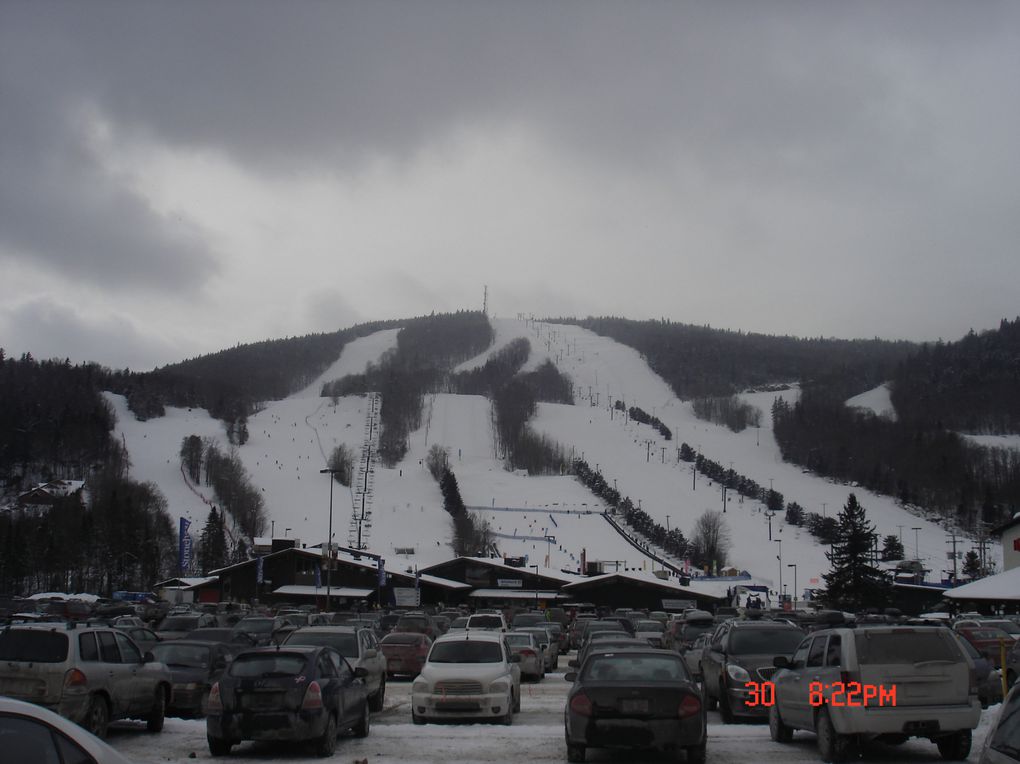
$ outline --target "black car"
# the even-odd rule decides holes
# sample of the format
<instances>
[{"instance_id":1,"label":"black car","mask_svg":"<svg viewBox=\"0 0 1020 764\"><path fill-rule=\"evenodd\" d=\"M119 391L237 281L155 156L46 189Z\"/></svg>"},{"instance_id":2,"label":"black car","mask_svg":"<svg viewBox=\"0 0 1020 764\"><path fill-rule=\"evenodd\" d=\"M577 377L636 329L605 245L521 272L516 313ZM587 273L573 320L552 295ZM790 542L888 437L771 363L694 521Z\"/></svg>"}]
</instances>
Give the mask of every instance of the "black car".
<instances>
[{"instance_id":1,"label":"black car","mask_svg":"<svg viewBox=\"0 0 1020 764\"><path fill-rule=\"evenodd\" d=\"M259 648L238 653L218 682L213 685L208 701L206 721L208 745L212 756L228 755L232 746L245 740L310 742L319 756L331 756L335 750L338 734L351 728L357 737L367 737L370 727L370 713L363 679L364 669L354 669L334 648L295 646Z\"/></svg>"},{"instance_id":2,"label":"black car","mask_svg":"<svg viewBox=\"0 0 1020 764\"><path fill-rule=\"evenodd\" d=\"M231 649L224 643L181 640L159 643L151 649L156 660L166 665L171 671L173 686L173 698L167 712L182 716L200 716L205 713L208 697L212 686L220 677L232 656Z\"/></svg>"},{"instance_id":3,"label":"black car","mask_svg":"<svg viewBox=\"0 0 1020 764\"><path fill-rule=\"evenodd\" d=\"M587 748L638 749L656 749L672 753L684 749L688 763L701 764L706 760L707 713L700 688L690 677L683 658L675 653L650 648L591 653L578 673L567 673L565 678L574 683L569 692L564 714L568 762L584 762Z\"/></svg>"}]
</instances>

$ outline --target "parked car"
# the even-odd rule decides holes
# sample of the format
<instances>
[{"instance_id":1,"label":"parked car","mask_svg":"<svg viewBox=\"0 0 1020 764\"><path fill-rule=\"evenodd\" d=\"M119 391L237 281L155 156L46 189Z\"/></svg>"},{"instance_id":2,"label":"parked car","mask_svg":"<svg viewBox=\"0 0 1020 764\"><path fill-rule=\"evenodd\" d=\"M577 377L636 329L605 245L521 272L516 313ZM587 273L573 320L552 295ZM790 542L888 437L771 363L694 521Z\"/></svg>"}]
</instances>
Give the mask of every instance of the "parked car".
<instances>
[{"instance_id":1,"label":"parked car","mask_svg":"<svg viewBox=\"0 0 1020 764\"><path fill-rule=\"evenodd\" d=\"M592 635L581 650L579 650L576 659L569 661L568 666L575 668L581 667L589 655L593 652L603 652L616 649L647 647L647 642L628 635L622 632L601 632Z\"/></svg>"},{"instance_id":2,"label":"parked car","mask_svg":"<svg viewBox=\"0 0 1020 764\"><path fill-rule=\"evenodd\" d=\"M957 633L956 636L958 643L974 664L979 700L983 708L1002 700L1002 675L1000 669L994 669L991 662L982 654L967 640Z\"/></svg>"},{"instance_id":3,"label":"parked car","mask_svg":"<svg viewBox=\"0 0 1020 764\"><path fill-rule=\"evenodd\" d=\"M689 763L700 764L706 760L707 714L701 690L690 676L681 657L673 653L646 647L615 651L592 653L577 672L568 672L564 678L574 683L568 694L564 717L568 762L584 762L588 748L634 749L655 748L672 753L683 750Z\"/></svg>"},{"instance_id":4,"label":"parked car","mask_svg":"<svg viewBox=\"0 0 1020 764\"><path fill-rule=\"evenodd\" d=\"M170 612L157 627L156 632L161 640L182 639L194 630L205 627L214 627L218 625L218 621L215 615L188 612L182 613Z\"/></svg>"},{"instance_id":5,"label":"parked car","mask_svg":"<svg viewBox=\"0 0 1020 764\"><path fill-rule=\"evenodd\" d=\"M235 631L242 632L253 638L258 646L266 646L272 644L279 644L294 627L286 618L280 617L258 616L248 616L239 620L234 627Z\"/></svg>"},{"instance_id":6,"label":"parked car","mask_svg":"<svg viewBox=\"0 0 1020 764\"><path fill-rule=\"evenodd\" d=\"M387 660L381 649L373 629L347 626L314 626L299 629L289 634L283 644L288 645L326 645L334 648L355 668L363 668L365 672L364 681L371 711L379 711L383 708L386 688Z\"/></svg>"},{"instance_id":7,"label":"parked car","mask_svg":"<svg viewBox=\"0 0 1020 764\"><path fill-rule=\"evenodd\" d=\"M769 712L770 734L776 742L790 742L794 728L815 732L823 761L845 761L854 744L872 739L895 744L912 737L926 737L936 744L943 759L964 761L970 753L972 731L980 721L981 709L973 676L975 666L951 632L943 627L874 626L862 629L837 628L817 631L803 639L790 658L780 655L774 662L778 670L773 678L774 704L763 693L760 699Z\"/></svg>"},{"instance_id":8,"label":"parked car","mask_svg":"<svg viewBox=\"0 0 1020 764\"><path fill-rule=\"evenodd\" d=\"M406 675L413 678L420 673L432 644L432 640L426 635L414 632L396 633L390 632L380 642L380 648L386 659L386 666L387 676L391 678L401 675Z\"/></svg>"},{"instance_id":9,"label":"parked car","mask_svg":"<svg viewBox=\"0 0 1020 764\"><path fill-rule=\"evenodd\" d=\"M988 731L978 764L1020 764L1020 686L1014 686L1007 695Z\"/></svg>"},{"instance_id":10,"label":"parked car","mask_svg":"<svg viewBox=\"0 0 1020 764\"><path fill-rule=\"evenodd\" d=\"M226 755L234 745L246 740L290 741L311 743L320 756L331 756L335 751L338 735L351 729L357 737L366 737L370 730L370 713L363 680L364 669L354 669L334 648L302 646L256 648L238 653L220 679L212 687L208 701L206 723L208 745L212 756Z\"/></svg>"},{"instance_id":11,"label":"parked car","mask_svg":"<svg viewBox=\"0 0 1020 764\"><path fill-rule=\"evenodd\" d=\"M127 718L145 719L149 731L158 732L163 729L165 710L171 699L172 679L167 667L153 660L151 653L144 655L123 631L107 627L76 627L72 623L60 628L49 624L9 626L0 632L0 694L41 705L83 726L98 737L105 737L110 720Z\"/></svg>"},{"instance_id":12,"label":"parked car","mask_svg":"<svg viewBox=\"0 0 1020 764\"><path fill-rule=\"evenodd\" d=\"M505 724L512 724L514 713L520 710L520 658L512 654L502 633L471 630L444 635L433 643L424 666L412 685L411 705L412 721L419 725L431 719L468 719L500 721Z\"/></svg>"},{"instance_id":13,"label":"parked car","mask_svg":"<svg viewBox=\"0 0 1020 764\"><path fill-rule=\"evenodd\" d=\"M634 622L635 637L646 641L651 645L655 647L663 647L665 625L659 621L651 619L642 619Z\"/></svg>"},{"instance_id":14,"label":"parked car","mask_svg":"<svg viewBox=\"0 0 1020 764\"><path fill-rule=\"evenodd\" d=\"M1014 641L1006 632L996 627L983 626L974 628L968 627L955 628L956 633L968 641L997 668L1001 668L1003 647L1007 653L1013 647Z\"/></svg>"},{"instance_id":15,"label":"parked car","mask_svg":"<svg viewBox=\"0 0 1020 764\"><path fill-rule=\"evenodd\" d=\"M508 630L506 620L502 614L494 613L477 613L469 616L466 629L485 630L504 632Z\"/></svg>"},{"instance_id":16,"label":"parked car","mask_svg":"<svg viewBox=\"0 0 1020 764\"><path fill-rule=\"evenodd\" d=\"M717 625L712 614L701 610L693 610L688 612L681 618L671 622L664 638L664 645L669 648L681 653L685 651L703 634L712 634Z\"/></svg>"},{"instance_id":17,"label":"parked car","mask_svg":"<svg viewBox=\"0 0 1020 764\"><path fill-rule=\"evenodd\" d=\"M448 631L455 631L467 629L468 617L466 616L459 616L451 621Z\"/></svg>"},{"instance_id":18,"label":"parked car","mask_svg":"<svg viewBox=\"0 0 1020 764\"><path fill-rule=\"evenodd\" d=\"M532 626L516 629L517 632L534 634L538 640L544 657L545 670L548 672L557 671L559 664L559 645L558 641L552 633L550 629L544 626Z\"/></svg>"},{"instance_id":19,"label":"parked car","mask_svg":"<svg viewBox=\"0 0 1020 764\"><path fill-rule=\"evenodd\" d=\"M122 754L78 725L42 706L0 696L0 744L5 762L60 762L88 764L132 764Z\"/></svg>"},{"instance_id":20,"label":"parked car","mask_svg":"<svg viewBox=\"0 0 1020 764\"><path fill-rule=\"evenodd\" d=\"M168 707L168 713L180 716L201 716L205 714L209 693L213 684L219 679L233 655L231 648L224 643L181 640L162 642L151 649L156 660L167 666L171 673L173 686L172 700Z\"/></svg>"},{"instance_id":21,"label":"parked car","mask_svg":"<svg viewBox=\"0 0 1020 764\"><path fill-rule=\"evenodd\" d=\"M538 681L544 678L546 672L544 654L535 634L524 632L511 631L506 634L506 641L514 655L520 656L520 667L522 680L527 679Z\"/></svg>"},{"instance_id":22,"label":"parked car","mask_svg":"<svg viewBox=\"0 0 1020 764\"><path fill-rule=\"evenodd\" d=\"M773 660L776 656L790 656L805 635L800 629L786 622L735 619L727 622L714 632L712 638L702 652L700 663L707 705L712 709L717 703L724 723L730 723L740 716L764 718L768 712L767 706L753 702L747 683L769 681L775 671Z\"/></svg>"},{"instance_id":23,"label":"parked car","mask_svg":"<svg viewBox=\"0 0 1020 764\"><path fill-rule=\"evenodd\" d=\"M1020 640L1020 624L1013 620L1008 618L999 618L997 619L961 619L954 622L952 628L955 630L961 628L999 628L1006 632L1015 641Z\"/></svg>"},{"instance_id":24,"label":"parked car","mask_svg":"<svg viewBox=\"0 0 1020 764\"><path fill-rule=\"evenodd\" d=\"M545 614L540 612L521 612L514 615L512 621L512 628L516 630L525 627L539 625L544 625L549 622Z\"/></svg>"},{"instance_id":25,"label":"parked car","mask_svg":"<svg viewBox=\"0 0 1020 764\"><path fill-rule=\"evenodd\" d=\"M162 641L158 634L145 626L122 625L121 623L117 623L113 626L123 631L132 639L142 652L143 654Z\"/></svg>"},{"instance_id":26,"label":"parked car","mask_svg":"<svg viewBox=\"0 0 1020 764\"><path fill-rule=\"evenodd\" d=\"M403 614L396 623L390 633L418 633L423 634L434 640L440 635L440 631L432 616L422 612L413 612Z\"/></svg>"}]
</instances>

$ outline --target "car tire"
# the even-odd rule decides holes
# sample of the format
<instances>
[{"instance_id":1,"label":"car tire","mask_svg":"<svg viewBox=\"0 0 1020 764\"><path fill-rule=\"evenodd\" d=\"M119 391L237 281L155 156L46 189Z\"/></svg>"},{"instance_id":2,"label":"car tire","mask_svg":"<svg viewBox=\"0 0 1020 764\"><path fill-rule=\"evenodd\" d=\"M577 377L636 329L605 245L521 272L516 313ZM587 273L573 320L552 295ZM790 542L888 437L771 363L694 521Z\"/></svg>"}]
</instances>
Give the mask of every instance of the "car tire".
<instances>
[{"instance_id":1,"label":"car tire","mask_svg":"<svg viewBox=\"0 0 1020 764\"><path fill-rule=\"evenodd\" d=\"M936 742L939 752L943 759L950 761L963 761L968 757L971 749L972 741L972 734L970 730L962 730L942 738L939 738Z\"/></svg>"},{"instance_id":2,"label":"car tire","mask_svg":"<svg viewBox=\"0 0 1020 764\"><path fill-rule=\"evenodd\" d=\"M705 764L707 753L707 741L703 741L700 745L685 748L686 760L689 764Z\"/></svg>"},{"instance_id":3,"label":"car tire","mask_svg":"<svg viewBox=\"0 0 1020 764\"><path fill-rule=\"evenodd\" d=\"M166 709L166 695L162 687L156 687L152 709L146 719L146 729L151 733L156 733L161 732L164 726Z\"/></svg>"},{"instance_id":4,"label":"car tire","mask_svg":"<svg viewBox=\"0 0 1020 764\"><path fill-rule=\"evenodd\" d=\"M424 719L416 714L412 710L412 723L415 725L422 725L426 723Z\"/></svg>"},{"instance_id":5,"label":"car tire","mask_svg":"<svg viewBox=\"0 0 1020 764\"><path fill-rule=\"evenodd\" d=\"M816 732L819 751L823 762L834 764L846 761L849 755L851 741L849 737L838 733L833 726L828 710L823 707L818 713L816 724Z\"/></svg>"},{"instance_id":6,"label":"car tire","mask_svg":"<svg viewBox=\"0 0 1020 764\"><path fill-rule=\"evenodd\" d=\"M110 711L106 699L98 695L93 695L90 700L88 708L86 712L84 727L90 732L100 739L105 739L107 735L110 718Z\"/></svg>"},{"instance_id":7,"label":"car tire","mask_svg":"<svg viewBox=\"0 0 1020 764\"><path fill-rule=\"evenodd\" d=\"M777 705L772 705L769 710L769 726L771 739L775 742L782 743L788 743L792 741L793 735L793 729L785 724L782 720Z\"/></svg>"},{"instance_id":8,"label":"car tire","mask_svg":"<svg viewBox=\"0 0 1020 764\"><path fill-rule=\"evenodd\" d=\"M520 713L521 709L521 697L519 693L518 693L514 700L513 705L513 713Z\"/></svg>"},{"instance_id":9,"label":"car tire","mask_svg":"<svg viewBox=\"0 0 1020 764\"><path fill-rule=\"evenodd\" d=\"M331 713L328 718L326 728L321 738L316 741L315 750L316 755L323 758L332 756L335 752L337 744L338 731L336 717Z\"/></svg>"},{"instance_id":10,"label":"car tire","mask_svg":"<svg viewBox=\"0 0 1020 764\"><path fill-rule=\"evenodd\" d=\"M383 710L385 696L386 684L385 675L380 681L380 686L377 692L370 697L369 704L371 711L377 712Z\"/></svg>"},{"instance_id":11,"label":"car tire","mask_svg":"<svg viewBox=\"0 0 1020 764\"><path fill-rule=\"evenodd\" d=\"M207 740L210 753L213 757L225 756L229 755L233 744L228 740L208 736Z\"/></svg>"},{"instance_id":12,"label":"car tire","mask_svg":"<svg viewBox=\"0 0 1020 764\"><path fill-rule=\"evenodd\" d=\"M362 715L358 723L354 726L353 731L355 737L362 738L368 737L370 733L370 705L368 701L364 705Z\"/></svg>"},{"instance_id":13,"label":"car tire","mask_svg":"<svg viewBox=\"0 0 1020 764\"><path fill-rule=\"evenodd\" d=\"M586 750L585 746L576 744L567 743L567 761L573 763L585 762L586 758Z\"/></svg>"}]
</instances>

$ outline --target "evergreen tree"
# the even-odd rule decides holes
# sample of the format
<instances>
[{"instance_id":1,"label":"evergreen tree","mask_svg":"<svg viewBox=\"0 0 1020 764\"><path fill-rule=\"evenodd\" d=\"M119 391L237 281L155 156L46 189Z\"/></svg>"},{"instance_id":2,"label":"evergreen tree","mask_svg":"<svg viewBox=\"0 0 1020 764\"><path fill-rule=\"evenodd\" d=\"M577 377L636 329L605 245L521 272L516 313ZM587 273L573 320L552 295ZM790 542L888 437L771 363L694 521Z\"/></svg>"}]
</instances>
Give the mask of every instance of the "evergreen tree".
<instances>
[{"instance_id":1,"label":"evergreen tree","mask_svg":"<svg viewBox=\"0 0 1020 764\"><path fill-rule=\"evenodd\" d=\"M210 511L200 536L198 555L199 566L203 573L223 567L228 563L228 549L223 516L214 506Z\"/></svg>"},{"instance_id":2,"label":"evergreen tree","mask_svg":"<svg viewBox=\"0 0 1020 764\"><path fill-rule=\"evenodd\" d=\"M890 576L872 565L872 549L875 536L875 526L868 522L865 509L859 504L854 494L850 494L847 503L839 514L836 536L831 549L826 555L832 567L831 571L823 576L826 586L820 597L831 607L849 611L858 611L868 606L877 605L885 600L891 580Z\"/></svg>"},{"instance_id":3,"label":"evergreen tree","mask_svg":"<svg viewBox=\"0 0 1020 764\"><path fill-rule=\"evenodd\" d=\"M905 552L903 544L896 535L886 535L883 540L883 547L881 553L881 561L903 560L905 557Z\"/></svg>"},{"instance_id":4,"label":"evergreen tree","mask_svg":"<svg viewBox=\"0 0 1020 764\"><path fill-rule=\"evenodd\" d=\"M962 572L965 577L973 579L981 577L982 573L980 559L979 555L973 550L969 550L965 555L962 568Z\"/></svg>"}]
</instances>

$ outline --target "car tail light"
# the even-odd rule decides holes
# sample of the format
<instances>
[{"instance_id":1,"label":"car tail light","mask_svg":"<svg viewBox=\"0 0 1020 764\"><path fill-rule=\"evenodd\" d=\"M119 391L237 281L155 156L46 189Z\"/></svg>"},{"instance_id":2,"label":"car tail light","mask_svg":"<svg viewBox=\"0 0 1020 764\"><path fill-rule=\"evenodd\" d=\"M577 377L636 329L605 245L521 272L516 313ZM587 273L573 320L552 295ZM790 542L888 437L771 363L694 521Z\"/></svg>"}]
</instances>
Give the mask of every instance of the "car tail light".
<instances>
[{"instance_id":1,"label":"car tail light","mask_svg":"<svg viewBox=\"0 0 1020 764\"><path fill-rule=\"evenodd\" d=\"M321 688L317 681L312 681L307 687L302 704L302 710L310 710L321 709L323 706Z\"/></svg>"},{"instance_id":2,"label":"car tail light","mask_svg":"<svg viewBox=\"0 0 1020 764\"><path fill-rule=\"evenodd\" d=\"M81 688L87 686L87 677L80 669L74 668L66 672L64 679L63 685L65 689L76 688Z\"/></svg>"},{"instance_id":3,"label":"car tail light","mask_svg":"<svg viewBox=\"0 0 1020 764\"><path fill-rule=\"evenodd\" d=\"M969 688L968 693L970 695L978 695L979 693L978 683L976 670L972 665L968 669Z\"/></svg>"},{"instance_id":4,"label":"car tail light","mask_svg":"<svg viewBox=\"0 0 1020 764\"><path fill-rule=\"evenodd\" d=\"M533 650L529 649L522 649L520 652L521 655L529 658L533 657L537 657L537 653Z\"/></svg>"},{"instance_id":5,"label":"car tail light","mask_svg":"<svg viewBox=\"0 0 1020 764\"><path fill-rule=\"evenodd\" d=\"M573 696L570 702L570 710L579 715L588 717L592 715L593 711L593 704L590 698L582 691Z\"/></svg>"},{"instance_id":6,"label":"car tail light","mask_svg":"<svg viewBox=\"0 0 1020 764\"><path fill-rule=\"evenodd\" d=\"M678 715L681 719L693 716L699 714L702 708L702 704L699 698L695 695L686 695L682 700L678 708Z\"/></svg>"},{"instance_id":7,"label":"car tail light","mask_svg":"<svg viewBox=\"0 0 1020 764\"><path fill-rule=\"evenodd\" d=\"M219 682L213 684L208 697L207 706L207 712L219 712L223 710Z\"/></svg>"},{"instance_id":8,"label":"car tail light","mask_svg":"<svg viewBox=\"0 0 1020 764\"><path fill-rule=\"evenodd\" d=\"M428 645L423 642L418 644L418 652L417 650L419 656L424 657L428 654Z\"/></svg>"}]
</instances>

